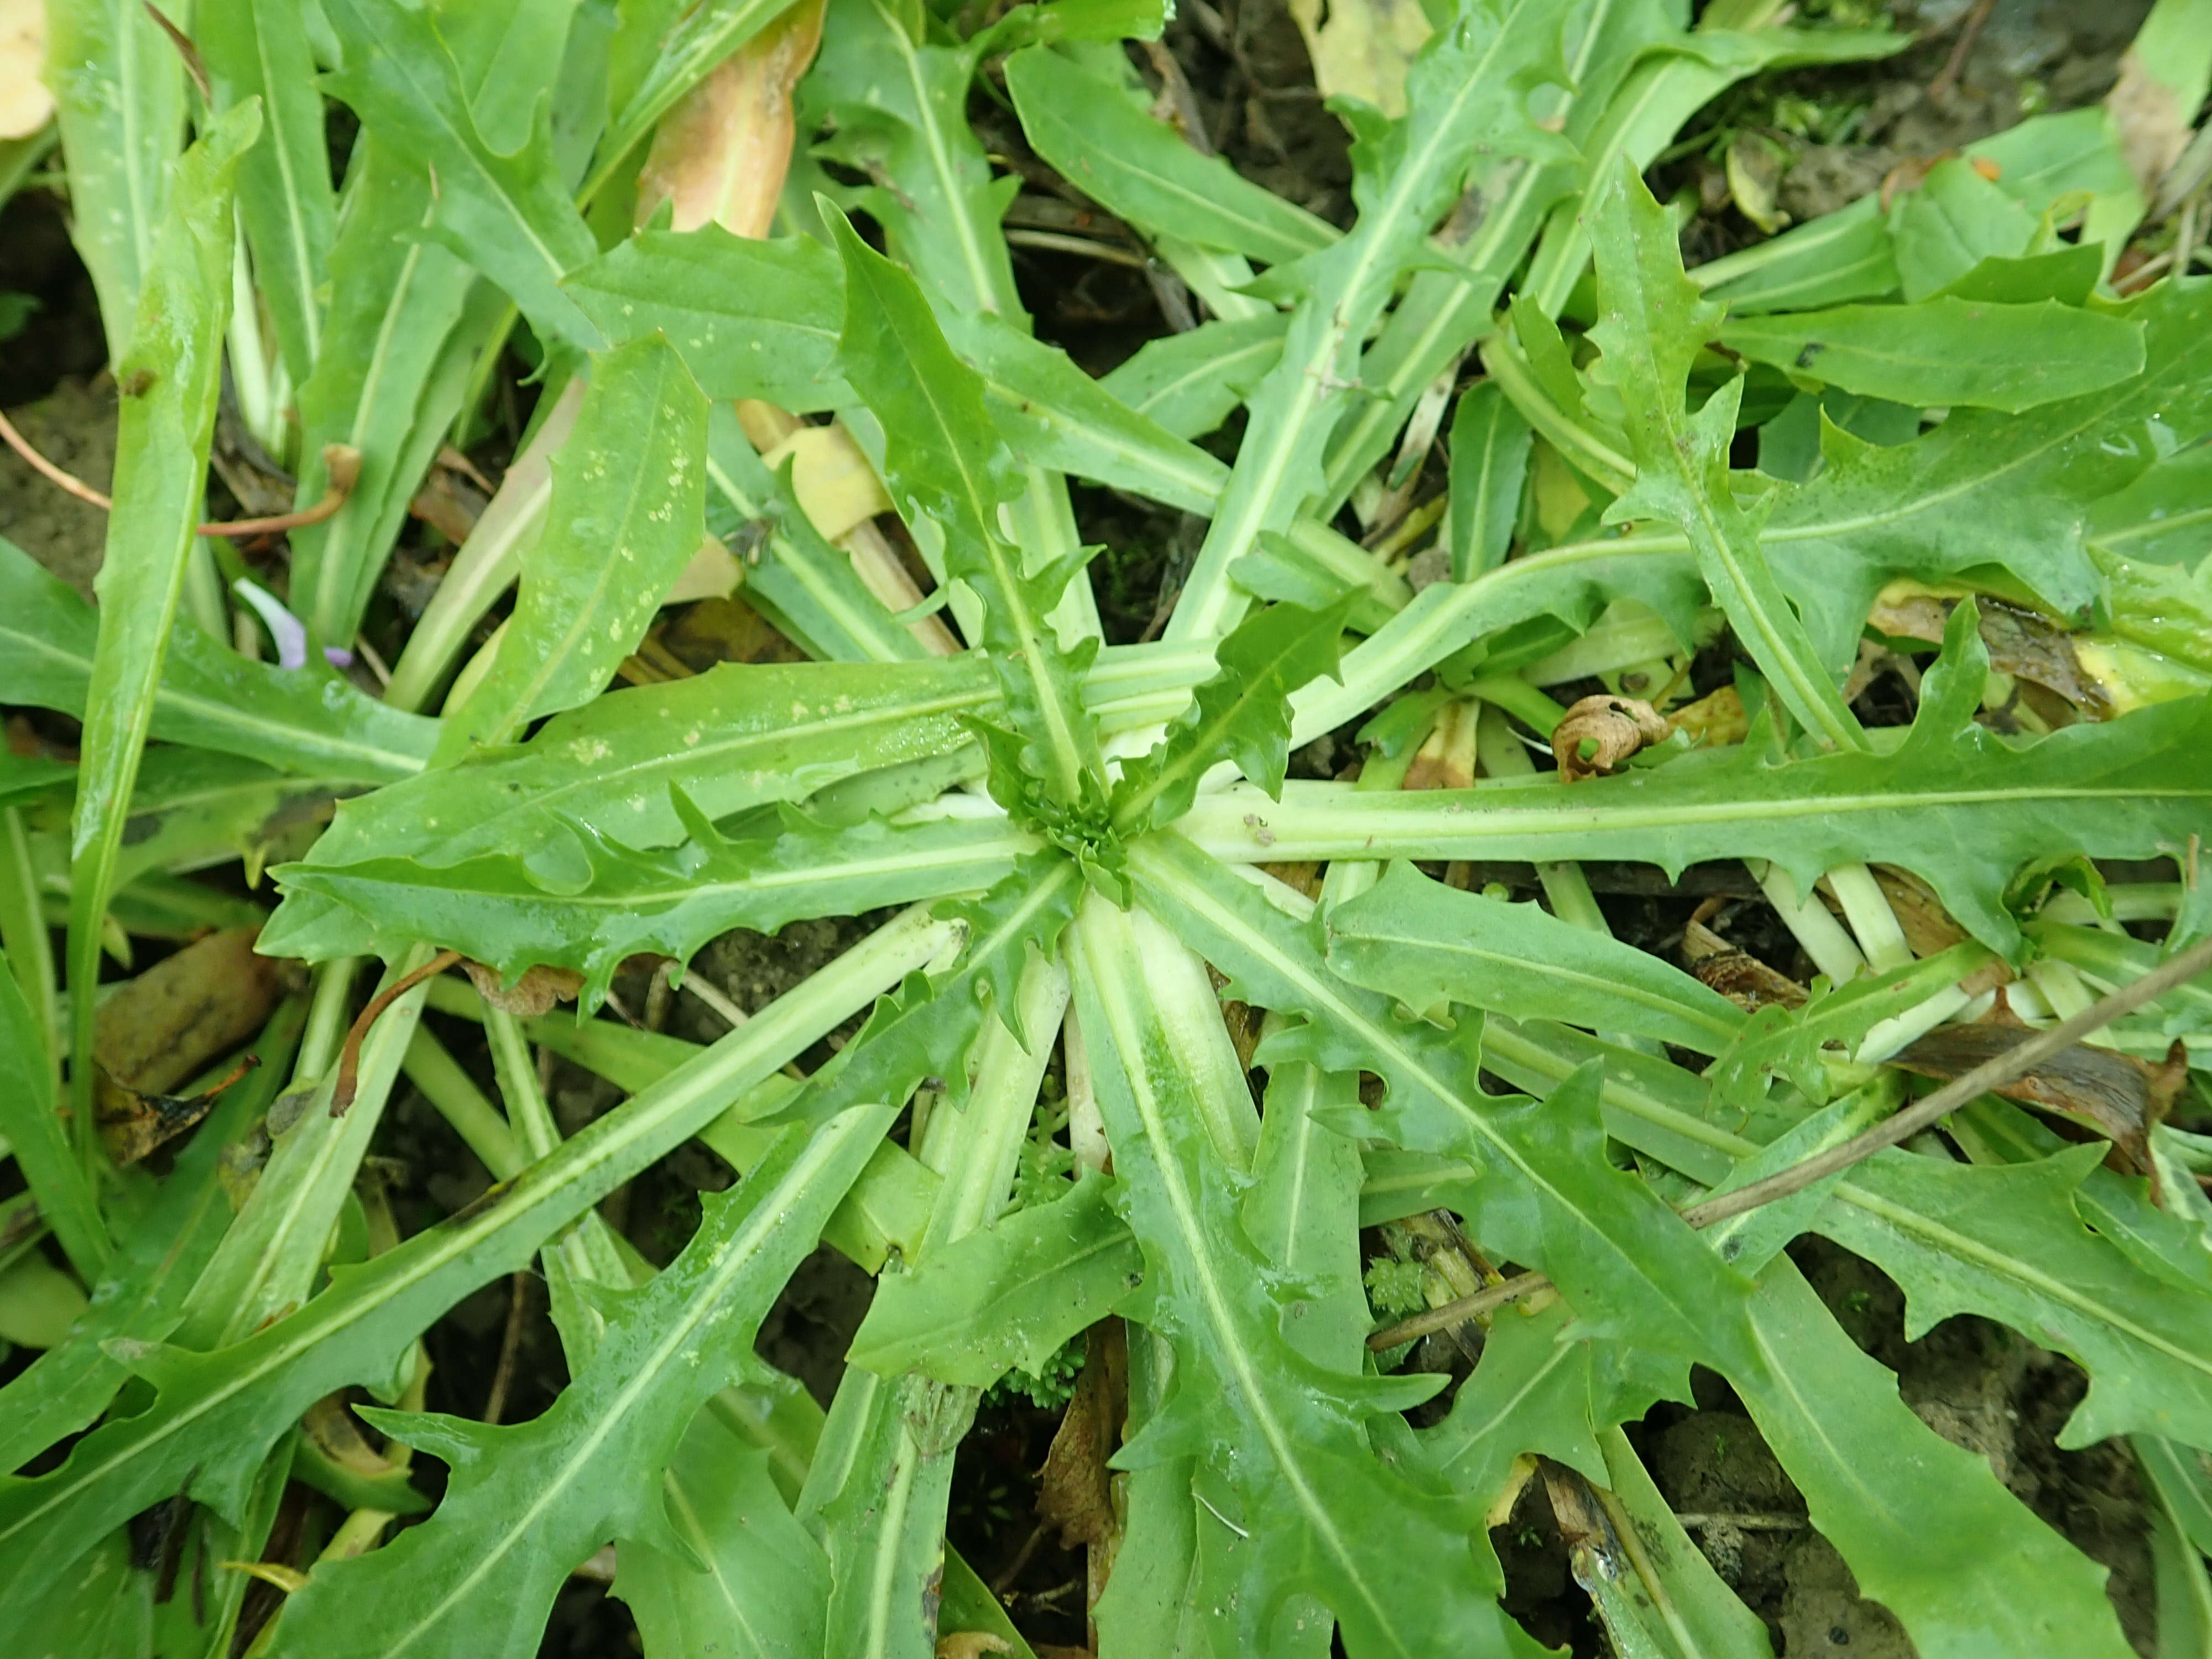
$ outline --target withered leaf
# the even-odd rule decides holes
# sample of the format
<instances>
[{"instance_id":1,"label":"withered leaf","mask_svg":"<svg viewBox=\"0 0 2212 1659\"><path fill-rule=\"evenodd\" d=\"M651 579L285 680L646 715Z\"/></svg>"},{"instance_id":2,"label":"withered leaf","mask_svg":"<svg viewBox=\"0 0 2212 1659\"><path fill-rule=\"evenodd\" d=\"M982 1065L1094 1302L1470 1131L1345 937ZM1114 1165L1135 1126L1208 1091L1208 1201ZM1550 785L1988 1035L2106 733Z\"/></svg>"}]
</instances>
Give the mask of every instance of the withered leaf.
<instances>
[{"instance_id":1,"label":"withered leaf","mask_svg":"<svg viewBox=\"0 0 2212 1659\"><path fill-rule=\"evenodd\" d=\"M1733 945L1700 921L1693 920L1686 927L1682 951L1694 977L1747 1011L1772 1004L1792 1008L1802 1006L1808 999L1807 988L1750 954Z\"/></svg>"},{"instance_id":2,"label":"withered leaf","mask_svg":"<svg viewBox=\"0 0 2212 1659\"><path fill-rule=\"evenodd\" d=\"M1041 1470L1037 1511L1042 1521L1059 1528L1064 1547L1108 1545L1116 1540L1120 1528L1114 1510L1108 1461L1118 1447L1126 1409L1126 1359L1118 1329L1107 1333L1103 1327L1092 1333L1087 1360Z\"/></svg>"},{"instance_id":3,"label":"withered leaf","mask_svg":"<svg viewBox=\"0 0 2212 1659\"><path fill-rule=\"evenodd\" d=\"M93 1050L100 1066L127 1089L159 1095L257 1035L299 973L295 964L255 953L258 928L247 927L206 935L118 988L100 1008Z\"/></svg>"},{"instance_id":4,"label":"withered leaf","mask_svg":"<svg viewBox=\"0 0 2212 1659\"><path fill-rule=\"evenodd\" d=\"M1552 733L1552 745L1563 781L1571 783L1588 777L1609 773L1646 746L1665 741L1674 728L1645 701L1614 695L1599 695L1582 698L1571 707Z\"/></svg>"},{"instance_id":5,"label":"withered leaf","mask_svg":"<svg viewBox=\"0 0 2212 1659\"><path fill-rule=\"evenodd\" d=\"M2113 1141L2140 1170L2148 1169L2148 1134L2164 1106L2166 1068L2134 1055L2077 1042L1992 1092L2064 1117ZM1939 1028L1906 1047L1887 1063L1923 1076L1947 1082L2010 1050L2035 1034L2021 1027L1985 1022Z\"/></svg>"},{"instance_id":6,"label":"withered leaf","mask_svg":"<svg viewBox=\"0 0 2212 1659\"><path fill-rule=\"evenodd\" d=\"M574 1000L582 988L585 975L574 970L543 964L532 965L514 986L505 986L497 970L477 962L465 960L461 964L486 1005L519 1018L536 1018L548 1013L557 1003Z\"/></svg>"},{"instance_id":7,"label":"withered leaf","mask_svg":"<svg viewBox=\"0 0 2212 1659\"><path fill-rule=\"evenodd\" d=\"M137 1091L123 1085L95 1060L94 1116L96 1128L114 1164L123 1167L140 1161L166 1142L187 1131L204 1118L224 1091L260 1062L249 1054L228 1077L198 1096L181 1097Z\"/></svg>"}]
</instances>

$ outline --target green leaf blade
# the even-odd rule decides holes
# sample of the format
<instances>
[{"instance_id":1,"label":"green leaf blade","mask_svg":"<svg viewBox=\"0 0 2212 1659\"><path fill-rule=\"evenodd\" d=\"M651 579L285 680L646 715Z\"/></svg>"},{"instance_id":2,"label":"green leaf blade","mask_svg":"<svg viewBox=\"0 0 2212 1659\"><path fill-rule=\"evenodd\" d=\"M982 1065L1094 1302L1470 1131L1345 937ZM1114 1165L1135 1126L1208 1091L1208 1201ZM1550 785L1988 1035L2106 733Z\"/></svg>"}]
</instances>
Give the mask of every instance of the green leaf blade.
<instances>
[{"instance_id":1,"label":"green leaf blade","mask_svg":"<svg viewBox=\"0 0 2212 1659\"><path fill-rule=\"evenodd\" d=\"M701 1228L674 1264L623 1303L580 1375L544 1415L518 1427L490 1428L459 1419L375 1412L376 1426L453 1465L447 1493L433 1518L380 1551L321 1566L288 1602L271 1652L366 1656L459 1650L513 1658L536 1653L556 1595L573 1568L605 1541L638 1537L680 1555L683 1547L663 1509L662 1477L690 1421L708 1398L751 1366L751 1337L777 1294L889 1126L890 1107L858 1108L811 1134L792 1133L732 1194L707 1195Z\"/></svg>"},{"instance_id":2,"label":"green leaf blade","mask_svg":"<svg viewBox=\"0 0 2212 1659\"><path fill-rule=\"evenodd\" d=\"M458 757L472 744L497 744L531 720L581 705L598 695L641 639L666 592L704 537L707 403L673 348L656 334L600 356L570 440L553 462L553 483L545 529L525 558L519 601L491 668L467 703L446 721L439 758Z\"/></svg>"},{"instance_id":3,"label":"green leaf blade","mask_svg":"<svg viewBox=\"0 0 2212 1659\"><path fill-rule=\"evenodd\" d=\"M1909 404L1989 407L2012 413L2106 389L2141 373L2143 364L2142 324L2046 300L2021 305L1939 297L1905 306L1856 306L1729 322L1718 332L1723 344L1752 360L1799 372L1849 392Z\"/></svg>"},{"instance_id":4,"label":"green leaf blade","mask_svg":"<svg viewBox=\"0 0 2212 1659\"><path fill-rule=\"evenodd\" d=\"M1623 397L1639 470L1635 487L1607 510L1607 522L1656 515L1677 524L1687 537L1708 584L1740 638L1798 720L1827 746L1854 750L1866 746L1863 734L1769 567L1756 520L1738 506L1728 486L1727 461L1741 384L1717 392L1696 416L1685 416L1681 402L1692 360L1720 318L1721 307L1705 300L1682 274L1679 248L1661 206L1626 168L1607 185L1592 216L1604 321L1592 334L1606 353L1604 374Z\"/></svg>"},{"instance_id":5,"label":"green leaf blade","mask_svg":"<svg viewBox=\"0 0 2212 1659\"><path fill-rule=\"evenodd\" d=\"M1329 909L1327 921L1328 967L1341 977L1418 1008L1441 998L1517 1018L1541 1018L1644 1036L1712 1054L1724 1051L1745 1022L1742 1012L1719 994L1644 951L1554 917L1531 903L1516 904L1447 887L1401 862L1374 889Z\"/></svg>"},{"instance_id":6,"label":"green leaf blade","mask_svg":"<svg viewBox=\"0 0 2212 1659\"><path fill-rule=\"evenodd\" d=\"M204 479L220 385L223 335L229 314L234 228L232 173L260 130L259 105L247 103L220 119L179 166L176 186L139 298L131 350L117 366L125 392L118 433L113 504L97 588L100 599L98 639L92 662L72 830L69 980L72 996L70 1096L81 1137L90 1131L94 1087L92 1051L101 921L109 902L132 788L152 719L164 654L178 614L187 559L204 499Z\"/></svg>"},{"instance_id":7,"label":"green leaf blade","mask_svg":"<svg viewBox=\"0 0 2212 1659\"><path fill-rule=\"evenodd\" d=\"M1040 775L1063 810L1092 800L1103 780L1095 726L1078 698L1076 678L1083 665L1061 648L1046 616L1071 574L1063 568L1031 578L1001 530L999 513L1019 491L1018 473L985 409L981 378L955 357L913 276L872 251L841 216L833 227L847 275L847 315L837 362L884 427L886 482L912 529L941 535L945 574L966 582L985 603L984 640L1015 721Z\"/></svg>"}]
</instances>

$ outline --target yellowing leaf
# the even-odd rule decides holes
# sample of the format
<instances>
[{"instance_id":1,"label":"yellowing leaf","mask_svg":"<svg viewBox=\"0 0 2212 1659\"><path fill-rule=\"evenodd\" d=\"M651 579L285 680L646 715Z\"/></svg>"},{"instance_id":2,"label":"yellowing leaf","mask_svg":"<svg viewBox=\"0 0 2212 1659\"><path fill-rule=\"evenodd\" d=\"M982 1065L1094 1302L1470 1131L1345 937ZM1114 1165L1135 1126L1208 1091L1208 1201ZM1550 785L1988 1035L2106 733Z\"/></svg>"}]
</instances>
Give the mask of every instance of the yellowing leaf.
<instances>
[{"instance_id":1,"label":"yellowing leaf","mask_svg":"<svg viewBox=\"0 0 2212 1659\"><path fill-rule=\"evenodd\" d=\"M54 100L40 76L46 46L46 27L42 0L0 0L0 139L24 138L36 132L52 115Z\"/></svg>"},{"instance_id":2,"label":"yellowing leaf","mask_svg":"<svg viewBox=\"0 0 2212 1659\"><path fill-rule=\"evenodd\" d=\"M1409 64L1433 31L1419 0L1291 0L1291 10L1307 46L1318 88L1326 96L1346 94L1358 98L1393 117L1405 114L1407 106L1404 83Z\"/></svg>"}]
</instances>

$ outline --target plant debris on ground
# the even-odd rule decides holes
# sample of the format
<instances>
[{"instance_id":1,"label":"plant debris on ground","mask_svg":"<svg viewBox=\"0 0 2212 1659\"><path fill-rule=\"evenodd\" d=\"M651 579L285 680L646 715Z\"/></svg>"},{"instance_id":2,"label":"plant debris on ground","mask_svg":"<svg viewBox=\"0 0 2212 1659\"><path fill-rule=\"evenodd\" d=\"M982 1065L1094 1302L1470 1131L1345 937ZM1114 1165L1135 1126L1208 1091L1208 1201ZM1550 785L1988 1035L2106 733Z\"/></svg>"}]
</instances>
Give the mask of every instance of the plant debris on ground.
<instances>
[{"instance_id":1,"label":"plant debris on ground","mask_svg":"<svg viewBox=\"0 0 2212 1659\"><path fill-rule=\"evenodd\" d=\"M2212 0L331 0L0 5L0 1625L27 1654L1164 1659L1177 1655L2205 1659L2212 1650Z\"/></svg>"}]
</instances>

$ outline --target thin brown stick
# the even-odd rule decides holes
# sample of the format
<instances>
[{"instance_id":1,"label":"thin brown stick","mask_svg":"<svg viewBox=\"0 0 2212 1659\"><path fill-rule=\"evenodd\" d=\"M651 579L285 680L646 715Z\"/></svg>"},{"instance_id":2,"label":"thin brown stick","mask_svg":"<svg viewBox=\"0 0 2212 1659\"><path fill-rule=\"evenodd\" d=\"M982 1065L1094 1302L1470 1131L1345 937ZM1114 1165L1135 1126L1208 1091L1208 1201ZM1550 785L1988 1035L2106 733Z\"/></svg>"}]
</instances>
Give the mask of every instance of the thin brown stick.
<instances>
[{"instance_id":1,"label":"thin brown stick","mask_svg":"<svg viewBox=\"0 0 2212 1659\"><path fill-rule=\"evenodd\" d=\"M1940 103L1948 99L1960 76L1972 49L1994 9L1995 0L1978 0L1965 19L1960 37L1945 64L1927 90L1930 100Z\"/></svg>"},{"instance_id":2,"label":"thin brown stick","mask_svg":"<svg viewBox=\"0 0 2212 1659\"><path fill-rule=\"evenodd\" d=\"M25 440L3 412L0 414L0 438L23 459L45 477L70 494L104 511L112 510L112 498L82 482L47 459Z\"/></svg>"},{"instance_id":3,"label":"thin brown stick","mask_svg":"<svg viewBox=\"0 0 2212 1659\"><path fill-rule=\"evenodd\" d=\"M447 949L372 999L349 1028L342 1051L329 1114L333 1118L342 1117L351 1104L357 1091L360 1050L367 1032L381 1013L402 995L424 980L437 975L462 959L462 952Z\"/></svg>"},{"instance_id":4,"label":"thin brown stick","mask_svg":"<svg viewBox=\"0 0 2212 1659\"><path fill-rule=\"evenodd\" d=\"M195 527L197 534L241 538L280 532L319 523L334 515L346 502L358 477L361 461L359 452L346 445L326 445L323 453L329 482L323 496L311 507L289 513L239 520L203 522ZM3 413L0 413L0 440L47 480L75 497L103 511L112 511L112 499L53 463L33 447Z\"/></svg>"},{"instance_id":5,"label":"thin brown stick","mask_svg":"<svg viewBox=\"0 0 2212 1659\"><path fill-rule=\"evenodd\" d=\"M1006 239L1011 245L1085 257L1141 270L1148 263L1144 257L1128 250L1090 239L1048 231L1016 228L1004 232Z\"/></svg>"},{"instance_id":6,"label":"thin brown stick","mask_svg":"<svg viewBox=\"0 0 2212 1659\"><path fill-rule=\"evenodd\" d=\"M1442 1304L1376 1333L1368 1339L1368 1346L1379 1352L1478 1317L1548 1286L1553 1283L1543 1273L1522 1273L1474 1293Z\"/></svg>"},{"instance_id":7,"label":"thin brown stick","mask_svg":"<svg viewBox=\"0 0 2212 1659\"><path fill-rule=\"evenodd\" d=\"M1793 1194L1917 1134L1960 1107L2030 1071L2037 1065L2175 987L2212 969L2212 939L2205 939L2059 1024L2039 1031L1853 1139L1762 1179L1682 1211L1682 1219L1699 1230ZM1380 1351L1474 1318L1551 1285L1547 1275L1529 1272L1380 1330L1367 1339L1370 1348Z\"/></svg>"},{"instance_id":8,"label":"thin brown stick","mask_svg":"<svg viewBox=\"0 0 2212 1659\"><path fill-rule=\"evenodd\" d=\"M531 1275L527 1269L518 1270L512 1279L510 1304L495 1373L482 1414L482 1421L489 1425L497 1425L501 1421L514 1373L521 1335L529 1305Z\"/></svg>"}]
</instances>

